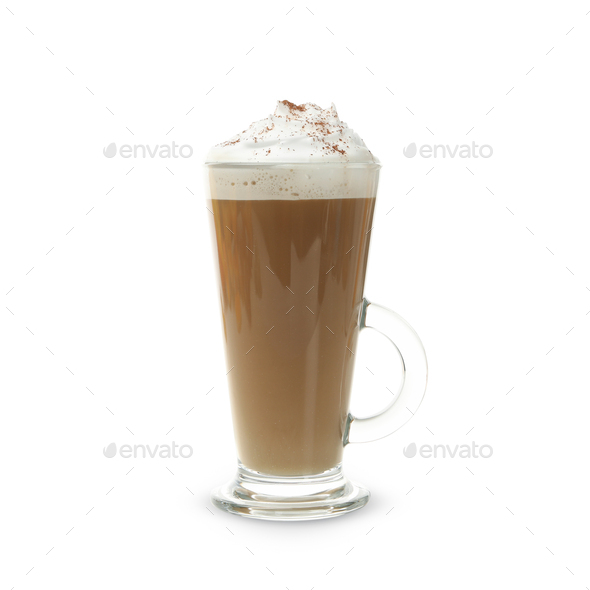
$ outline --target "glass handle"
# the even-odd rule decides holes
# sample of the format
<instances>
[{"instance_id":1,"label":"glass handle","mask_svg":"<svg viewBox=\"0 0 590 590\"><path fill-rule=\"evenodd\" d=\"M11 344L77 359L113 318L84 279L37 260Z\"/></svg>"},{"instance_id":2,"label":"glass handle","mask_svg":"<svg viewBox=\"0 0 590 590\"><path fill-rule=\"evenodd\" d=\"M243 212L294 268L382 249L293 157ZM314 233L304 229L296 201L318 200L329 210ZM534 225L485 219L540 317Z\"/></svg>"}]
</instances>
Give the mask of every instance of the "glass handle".
<instances>
[{"instance_id":1,"label":"glass handle","mask_svg":"<svg viewBox=\"0 0 590 590\"><path fill-rule=\"evenodd\" d=\"M397 350L401 358L403 367L403 377L401 387L398 394L387 407L377 414L363 418L358 418L349 413L344 439L344 444L377 440L395 432L413 416L422 402L425 392L428 372L426 355L421 341L414 329L399 315L388 309L363 299L359 322L360 331L369 328L374 329L387 338Z\"/></svg>"}]
</instances>

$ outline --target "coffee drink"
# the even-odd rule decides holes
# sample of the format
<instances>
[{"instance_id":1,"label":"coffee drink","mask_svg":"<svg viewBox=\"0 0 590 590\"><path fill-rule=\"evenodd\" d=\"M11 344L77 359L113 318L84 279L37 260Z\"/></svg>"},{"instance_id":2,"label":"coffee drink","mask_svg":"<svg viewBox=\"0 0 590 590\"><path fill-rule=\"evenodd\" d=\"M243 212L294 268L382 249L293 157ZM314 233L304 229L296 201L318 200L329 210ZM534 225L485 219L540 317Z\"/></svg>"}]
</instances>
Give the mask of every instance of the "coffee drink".
<instances>
[{"instance_id":1,"label":"coffee drink","mask_svg":"<svg viewBox=\"0 0 590 590\"><path fill-rule=\"evenodd\" d=\"M334 108L326 112L313 105L296 106L284 100L269 121L254 123L249 132L257 141L246 142L245 133L217 148L223 157L213 158L208 173L211 217L220 288L220 297L233 421L239 461L245 468L259 473L286 476L321 474L341 463L347 424L351 384L375 199L378 165L358 136L338 120ZM267 136L281 123L287 128L297 127L297 135L283 134L283 140ZM307 161L301 162L301 151L309 150Z\"/></svg>"}]
</instances>

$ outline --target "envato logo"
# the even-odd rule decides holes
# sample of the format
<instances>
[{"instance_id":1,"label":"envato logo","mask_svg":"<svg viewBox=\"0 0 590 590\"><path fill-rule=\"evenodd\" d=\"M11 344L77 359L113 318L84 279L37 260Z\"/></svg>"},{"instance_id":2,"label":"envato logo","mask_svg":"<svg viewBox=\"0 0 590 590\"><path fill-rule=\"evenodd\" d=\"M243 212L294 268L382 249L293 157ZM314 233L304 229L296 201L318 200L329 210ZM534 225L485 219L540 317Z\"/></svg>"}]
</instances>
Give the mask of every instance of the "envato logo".
<instances>
[{"instance_id":1,"label":"envato logo","mask_svg":"<svg viewBox=\"0 0 590 590\"><path fill-rule=\"evenodd\" d=\"M453 458L457 457L471 459L481 458L486 459L490 458L493 454L493 448L487 444L479 446L474 442L469 445L465 444L452 447L449 445L422 445L419 447L413 442L403 448L403 455L408 458L412 458L418 455L423 458Z\"/></svg>"},{"instance_id":2,"label":"envato logo","mask_svg":"<svg viewBox=\"0 0 590 590\"><path fill-rule=\"evenodd\" d=\"M173 441L171 446L167 444L150 447L150 445L130 445L126 444L122 445L118 448L114 441L107 446L103 448L103 455L108 458L114 458L117 454L124 459L133 458L181 458L186 459L191 457L193 453L193 448L189 445L183 445L179 446Z\"/></svg>"},{"instance_id":3,"label":"envato logo","mask_svg":"<svg viewBox=\"0 0 590 590\"><path fill-rule=\"evenodd\" d=\"M424 158L438 157L447 158L445 157L454 158L457 156L460 158L490 158L493 154L493 149L490 145L486 144L479 146L473 141L471 145L465 144L452 146L439 144L435 145L424 144L419 147L415 143L411 143L403 149L404 156L408 158L413 158L418 154Z\"/></svg>"},{"instance_id":4,"label":"envato logo","mask_svg":"<svg viewBox=\"0 0 590 590\"><path fill-rule=\"evenodd\" d=\"M193 149L190 145L184 144L179 146L174 142L170 145L167 144L151 146L142 144L131 145L127 144L122 144L118 150L115 142L113 142L103 149L103 155L107 158L113 158L118 154L123 158L144 158L148 157L152 159L156 157L163 158L190 158L193 154Z\"/></svg>"}]
</instances>

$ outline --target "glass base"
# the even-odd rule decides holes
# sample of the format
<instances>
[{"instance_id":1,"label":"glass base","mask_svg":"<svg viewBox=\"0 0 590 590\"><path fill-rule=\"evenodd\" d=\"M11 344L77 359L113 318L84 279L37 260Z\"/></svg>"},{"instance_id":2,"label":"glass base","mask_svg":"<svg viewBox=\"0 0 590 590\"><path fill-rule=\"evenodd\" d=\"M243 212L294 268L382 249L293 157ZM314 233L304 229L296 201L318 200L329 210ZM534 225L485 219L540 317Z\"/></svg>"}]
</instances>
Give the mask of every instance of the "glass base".
<instances>
[{"instance_id":1,"label":"glass base","mask_svg":"<svg viewBox=\"0 0 590 590\"><path fill-rule=\"evenodd\" d=\"M246 469L243 465L239 465L237 477L228 483L213 490L211 496L213 504L221 510L246 517L271 520L307 520L334 517L356 510L364 506L369 500L370 492L348 480L342 473L341 465L318 475L281 477L266 475Z\"/></svg>"}]
</instances>

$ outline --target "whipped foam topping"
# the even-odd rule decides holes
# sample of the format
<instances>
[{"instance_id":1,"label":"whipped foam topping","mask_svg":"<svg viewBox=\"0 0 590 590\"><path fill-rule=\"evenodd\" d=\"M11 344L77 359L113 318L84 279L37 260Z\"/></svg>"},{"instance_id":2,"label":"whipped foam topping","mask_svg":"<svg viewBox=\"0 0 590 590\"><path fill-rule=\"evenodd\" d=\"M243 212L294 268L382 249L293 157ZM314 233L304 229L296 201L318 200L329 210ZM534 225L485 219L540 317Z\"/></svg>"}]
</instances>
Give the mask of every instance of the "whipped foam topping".
<instances>
[{"instance_id":1,"label":"whipped foam topping","mask_svg":"<svg viewBox=\"0 0 590 590\"><path fill-rule=\"evenodd\" d=\"M284 100L278 102L275 112L267 118L254 122L245 130L230 139L211 148L205 160L209 163L309 163L332 162L378 163L378 159L374 157L361 138L340 119L333 103L329 109L324 109L312 103L297 105Z\"/></svg>"}]
</instances>

